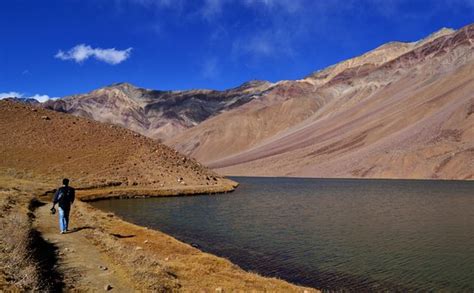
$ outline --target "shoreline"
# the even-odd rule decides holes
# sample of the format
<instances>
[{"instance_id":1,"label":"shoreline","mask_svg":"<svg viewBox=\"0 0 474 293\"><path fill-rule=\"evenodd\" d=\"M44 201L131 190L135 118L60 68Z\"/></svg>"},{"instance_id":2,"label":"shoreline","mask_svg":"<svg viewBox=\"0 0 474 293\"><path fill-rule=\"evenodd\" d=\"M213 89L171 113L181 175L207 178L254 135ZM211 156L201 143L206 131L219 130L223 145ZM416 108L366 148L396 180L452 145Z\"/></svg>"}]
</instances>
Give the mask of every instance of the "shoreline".
<instances>
[{"instance_id":1,"label":"shoreline","mask_svg":"<svg viewBox=\"0 0 474 293\"><path fill-rule=\"evenodd\" d=\"M134 290L143 291L175 291L194 292L198 291L215 292L235 291L306 292L321 292L316 289L293 284L281 279L263 276L243 269L226 258L207 253L158 230L152 229L125 221L113 214L101 211L82 199L90 198L101 199L120 198L118 195L134 189L136 193L141 193L145 190L151 191L149 187L139 185L134 188L105 188L89 189L79 186L77 199L71 211L71 234L59 235L57 228L57 216L50 215L52 189L56 186L51 180L34 176L27 178L20 178L15 174L1 174L0 179L0 205L6 212L2 216L14 219L19 218L30 219L25 229L16 226L14 222L10 223L11 229L18 232L37 231L40 239L52 247L51 251L45 252L54 254L54 273L63 277L43 286L66 286L70 289L85 290L96 289L101 291L106 283L106 275L115 280L120 280ZM0 268L0 288L11 288L23 290L35 288L45 279L44 272L38 271L33 280L24 283L23 277L15 274L25 266L36 267L41 264L34 259L27 258L30 251L26 250L23 255L28 262L21 266L16 265L9 268ZM223 180L211 188L204 186L177 186L155 192L149 192L147 196L191 196L197 192L215 193L218 189L229 193L232 185L221 183L234 181ZM103 265L109 268L105 272L97 268L97 257L90 259L91 252L100 256ZM11 258L8 251L1 251L0 258ZM4 241L12 234L1 230ZM32 202L39 202L34 210L28 209ZM71 270L79 273L72 277L68 277ZM119 284L112 283L112 287Z\"/></svg>"},{"instance_id":2,"label":"shoreline","mask_svg":"<svg viewBox=\"0 0 474 293\"><path fill-rule=\"evenodd\" d=\"M376 180L399 181L439 181L470 182L474 181L474 179L457 179L435 178L400 178L378 177L319 177L315 177L293 176L289 176L253 175L252 176L246 175L238 175L222 174L227 178L263 178L286 179L306 179L329 180ZM215 170L216 172L219 170Z\"/></svg>"},{"instance_id":3,"label":"shoreline","mask_svg":"<svg viewBox=\"0 0 474 293\"><path fill-rule=\"evenodd\" d=\"M226 184L210 186L202 185L186 186L155 188L125 187L94 188L92 189L76 188L77 198L84 202L91 202L100 200L115 199L140 198L159 197L172 197L189 196L210 195L230 193L234 191L238 187L239 183L227 179ZM51 191L47 193L51 194Z\"/></svg>"},{"instance_id":4,"label":"shoreline","mask_svg":"<svg viewBox=\"0 0 474 293\"><path fill-rule=\"evenodd\" d=\"M160 262L172 262L174 254L185 254L178 257L178 263L164 265L168 267L174 267L181 271L183 266L197 266L191 271L203 271L206 275L196 279L196 283L187 284L177 290L189 291L186 287L191 286L192 290L207 289L228 291L227 290L279 291L298 292L319 292L318 289L300 286L278 278L263 276L253 272L246 271L226 258L206 252L159 230L138 225L127 221L117 216L113 213L103 211L90 205L89 202L112 199L159 197L175 197L188 196L211 195L233 192L239 184L227 179L229 184L224 184L220 186L190 186L156 189L143 188L139 186L130 188L122 188L118 187L89 189L77 189L77 198L79 202L73 210L72 221L73 226L76 221L98 225L110 235L134 235L134 237L120 239L130 245L133 253L142 252L152 253L156 257L166 250L170 256L165 257ZM107 244L102 242L101 237L93 237L96 245L107 250ZM48 191L38 197L43 201L50 201L52 191ZM199 258L199 263L193 264L192 258ZM213 263L213 267L209 273L208 263ZM115 264L122 267L127 264ZM157 247L150 247L153 242ZM203 278L212 279L207 281Z\"/></svg>"}]
</instances>

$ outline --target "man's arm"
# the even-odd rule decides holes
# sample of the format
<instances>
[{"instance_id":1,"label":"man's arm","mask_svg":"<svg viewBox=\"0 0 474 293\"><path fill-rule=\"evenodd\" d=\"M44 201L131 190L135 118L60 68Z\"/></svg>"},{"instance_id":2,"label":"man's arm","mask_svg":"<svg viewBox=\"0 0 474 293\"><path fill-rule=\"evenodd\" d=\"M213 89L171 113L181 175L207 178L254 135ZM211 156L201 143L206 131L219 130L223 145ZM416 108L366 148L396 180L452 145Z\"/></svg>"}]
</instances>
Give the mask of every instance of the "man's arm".
<instances>
[{"instance_id":1,"label":"man's arm","mask_svg":"<svg viewBox=\"0 0 474 293\"><path fill-rule=\"evenodd\" d=\"M71 187L70 190L71 188L70 192L71 200L71 204L74 202L75 198L75 189Z\"/></svg>"},{"instance_id":2,"label":"man's arm","mask_svg":"<svg viewBox=\"0 0 474 293\"><path fill-rule=\"evenodd\" d=\"M58 188L55 193L53 199L53 209L58 202L60 197L60 195L59 197L60 193L60 188Z\"/></svg>"}]
</instances>

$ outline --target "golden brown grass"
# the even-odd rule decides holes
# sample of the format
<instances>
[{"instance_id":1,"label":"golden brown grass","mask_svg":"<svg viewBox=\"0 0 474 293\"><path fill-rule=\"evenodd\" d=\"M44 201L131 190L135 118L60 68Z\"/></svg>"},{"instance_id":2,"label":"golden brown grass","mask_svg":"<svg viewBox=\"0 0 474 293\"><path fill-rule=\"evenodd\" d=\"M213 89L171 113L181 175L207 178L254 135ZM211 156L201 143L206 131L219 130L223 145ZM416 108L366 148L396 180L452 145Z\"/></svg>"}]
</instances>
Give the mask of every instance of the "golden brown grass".
<instances>
[{"instance_id":1,"label":"golden brown grass","mask_svg":"<svg viewBox=\"0 0 474 293\"><path fill-rule=\"evenodd\" d=\"M225 291L257 291L286 292L310 292L315 289L299 287L275 278L266 278L254 273L247 272L225 259L201 251L161 232L138 226L122 220L110 213L105 213L81 202L76 205L72 215L75 221L89 228L86 237L110 256L115 265L125 270L127 276L132 279L138 290L152 290L163 291L176 290L190 292L204 291L213 292L219 288Z\"/></svg>"},{"instance_id":2,"label":"golden brown grass","mask_svg":"<svg viewBox=\"0 0 474 293\"><path fill-rule=\"evenodd\" d=\"M33 196L26 191L31 190L30 182L9 177L0 177L0 288L17 291L30 290L44 290L49 288L48 284L43 282L38 262L32 254L32 248L35 244L34 233L32 227L31 214L28 208L29 203ZM23 189L18 187L23 185Z\"/></svg>"}]
</instances>

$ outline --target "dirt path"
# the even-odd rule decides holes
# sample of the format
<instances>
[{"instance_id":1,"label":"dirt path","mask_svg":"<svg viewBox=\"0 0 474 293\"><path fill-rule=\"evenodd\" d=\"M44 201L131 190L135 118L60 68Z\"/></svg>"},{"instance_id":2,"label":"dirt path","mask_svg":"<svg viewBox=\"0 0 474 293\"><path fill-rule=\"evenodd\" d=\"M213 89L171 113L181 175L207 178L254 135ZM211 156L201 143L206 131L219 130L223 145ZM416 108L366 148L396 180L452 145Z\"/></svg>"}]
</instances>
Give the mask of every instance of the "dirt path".
<instances>
[{"instance_id":1,"label":"dirt path","mask_svg":"<svg viewBox=\"0 0 474 293\"><path fill-rule=\"evenodd\" d=\"M41 233L43 238L58 247L58 270L64 277L65 289L101 291L106 290L107 285L110 285L109 290L120 292L129 292L133 291L133 285L119 268L114 267L107 256L85 238L85 230L92 227L83 227L75 225L73 216L71 219L70 232L63 235L59 233L58 220L58 216L50 214L49 210L51 206L49 204L39 207L36 211L36 219L34 224L37 230Z\"/></svg>"}]
</instances>

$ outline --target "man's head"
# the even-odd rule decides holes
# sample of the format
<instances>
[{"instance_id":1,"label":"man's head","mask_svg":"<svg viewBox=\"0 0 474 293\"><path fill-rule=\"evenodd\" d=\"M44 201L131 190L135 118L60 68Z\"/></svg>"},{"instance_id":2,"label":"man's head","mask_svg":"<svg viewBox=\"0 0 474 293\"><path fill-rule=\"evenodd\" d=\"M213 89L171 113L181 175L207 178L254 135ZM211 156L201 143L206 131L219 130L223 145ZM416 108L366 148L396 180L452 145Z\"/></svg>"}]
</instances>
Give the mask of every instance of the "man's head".
<instances>
[{"instance_id":1,"label":"man's head","mask_svg":"<svg viewBox=\"0 0 474 293\"><path fill-rule=\"evenodd\" d=\"M68 186L69 182L69 179L65 178L64 178L62 182L64 186Z\"/></svg>"}]
</instances>

